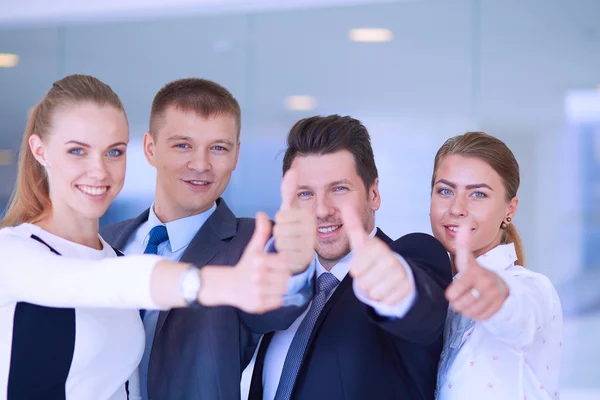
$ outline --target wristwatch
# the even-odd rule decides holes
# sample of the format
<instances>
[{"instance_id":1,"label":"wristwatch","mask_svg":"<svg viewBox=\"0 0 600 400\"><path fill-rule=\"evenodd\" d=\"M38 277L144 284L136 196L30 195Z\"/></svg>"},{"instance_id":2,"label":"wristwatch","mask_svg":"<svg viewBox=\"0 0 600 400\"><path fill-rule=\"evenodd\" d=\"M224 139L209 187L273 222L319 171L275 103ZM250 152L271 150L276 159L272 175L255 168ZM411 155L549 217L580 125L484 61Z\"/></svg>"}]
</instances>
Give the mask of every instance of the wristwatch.
<instances>
[{"instance_id":1,"label":"wristwatch","mask_svg":"<svg viewBox=\"0 0 600 400\"><path fill-rule=\"evenodd\" d=\"M197 308L201 305L198 300L198 295L201 288L201 281L199 275L199 267L192 264L183 274L180 280L180 289L183 297L187 303L189 308Z\"/></svg>"}]
</instances>

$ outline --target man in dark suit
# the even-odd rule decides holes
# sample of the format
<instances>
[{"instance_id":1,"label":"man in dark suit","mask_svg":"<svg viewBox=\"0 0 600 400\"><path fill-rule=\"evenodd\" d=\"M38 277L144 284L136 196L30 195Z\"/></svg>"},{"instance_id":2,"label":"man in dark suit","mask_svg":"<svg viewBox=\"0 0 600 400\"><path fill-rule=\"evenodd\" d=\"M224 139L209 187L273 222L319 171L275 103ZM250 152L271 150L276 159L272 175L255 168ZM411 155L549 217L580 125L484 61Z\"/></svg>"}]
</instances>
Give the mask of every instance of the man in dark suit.
<instances>
[{"instance_id":1,"label":"man in dark suit","mask_svg":"<svg viewBox=\"0 0 600 400\"><path fill-rule=\"evenodd\" d=\"M288 145L283 164L284 172L292 168L296 171L298 204L316 214L318 230L315 263L316 271L316 293L309 308L288 329L264 336L257 355L249 395L251 400L374 399L433 399L447 306L443 291L451 281L451 270L449 258L442 245L432 236L419 233L409 234L394 242L375 226L375 212L380 206L377 170L368 132L360 122L352 118L334 115L325 117L312 117L297 122L288 135Z\"/></svg>"},{"instance_id":2,"label":"man in dark suit","mask_svg":"<svg viewBox=\"0 0 600 400\"><path fill-rule=\"evenodd\" d=\"M110 244L127 254L154 253L170 259L189 262L201 267L205 265L236 265L252 235L255 224L253 219L235 217L221 197L237 164L239 151L240 109L238 102L226 89L213 82L201 79L183 79L166 84L157 94L152 105L149 130L144 137L144 152L148 162L157 169L155 200L151 207L136 218L111 225L102 230L102 235ZM312 270L304 271L313 259L316 228L314 217L308 212L296 207L285 188L295 186L293 174L289 174L282 185L283 205L276 218L278 237L267 245L285 256L285 266L293 276L282 308L262 315L249 314L230 307L205 307L165 311L141 310L146 335L146 346L139 370L139 386L134 378L129 382L132 396L140 390L143 399L236 400L240 398L240 378L256 347L260 334L286 328L303 312L312 293ZM192 284L187 290L199 290L203 282Z\"/></svg>"}]
</instances>

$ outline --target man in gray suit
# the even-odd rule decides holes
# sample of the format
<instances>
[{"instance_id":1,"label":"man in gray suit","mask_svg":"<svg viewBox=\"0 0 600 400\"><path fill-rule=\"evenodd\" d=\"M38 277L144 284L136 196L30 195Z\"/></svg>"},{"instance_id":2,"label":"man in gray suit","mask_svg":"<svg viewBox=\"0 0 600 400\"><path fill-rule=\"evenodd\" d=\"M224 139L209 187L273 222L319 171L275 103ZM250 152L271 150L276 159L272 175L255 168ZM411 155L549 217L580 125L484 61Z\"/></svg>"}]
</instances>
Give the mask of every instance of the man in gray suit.
<instances>
[{"instance_id":1,"label":"man in gray suit","mask_svg":"<svg viewBox=\"0 0 600 400\"><path fill-rule=\"evenodd\" d=\"M149 132L145 133L143 144L146 159L157 171L155 198L153 205L138 217L111 225L103 229L102 235L110 244L128 254L152 253L198 265L236 265L254 231L254 220L235 216L221 197L237 164L240 145L240 107L234 97L223 87L213 82L201 79L183 79L166 84L157 94L152 105ZM273 239L267 245L285 255L286 265L293 276L282 308L262 315L252 315L230 307L204 307L163 311L141 311L146 333L146 348L139 369L140 388L143 399L167 400L174 399L238 400L240 396L240 379L243 370L251 359L261 334L272 331L287 329L304 310L312 294L312 270L306 270L313 258L316 239L316 222L312 216L295 207L295 185L293 173L282 182L283 204L275 220L276 244ZM134 395L137 386L132 378L130 390Z\"/></svg>"}]
</instances>

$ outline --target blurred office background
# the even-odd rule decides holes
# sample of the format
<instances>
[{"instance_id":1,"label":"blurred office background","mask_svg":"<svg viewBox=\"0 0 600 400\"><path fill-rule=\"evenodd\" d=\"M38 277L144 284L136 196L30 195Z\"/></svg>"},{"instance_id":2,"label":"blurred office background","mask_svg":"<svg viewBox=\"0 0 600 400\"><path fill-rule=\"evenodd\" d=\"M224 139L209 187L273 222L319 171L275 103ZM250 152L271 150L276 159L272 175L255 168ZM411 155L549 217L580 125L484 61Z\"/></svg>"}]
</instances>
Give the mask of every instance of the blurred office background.
<instances>
[{"instance_id":1,"label":"blurred office background","mask_svg":"<svg viewBox=\"0 0 600 400\"><path fill-rule=\"evenodd\" d=\"M13 190L18 150L29 110L57 78L73 73L93 74L112 86L122 98L129 117L131 133L126 187L101 222L105 223L136 215L153 201L154 170L145 163L140 140L147 127L152 98L164 83L182 77L201 77L215 80L231 90L241 103L243 114L241 160L224 197L239 216L252 216L258 209L274 214L278 207L282 152L287 131L296 120L314 114L345 113L361 119L371 131L381 182L382 206L376 220L393 237L412 231L429 232L428 212L433 155L446 138L471 130L483 130L504 140L512 148L523 170L519 212L515 222L523 235L529 267L548 275L560 291L565 313L565 344L562 399L569 400L600 399L600 346L595 338L600 330L600 0L425 0L401 1L319 0L106 0L99 2L20 0L0 1L0 108L0 211Z\"/></svg>"}]
</instances>

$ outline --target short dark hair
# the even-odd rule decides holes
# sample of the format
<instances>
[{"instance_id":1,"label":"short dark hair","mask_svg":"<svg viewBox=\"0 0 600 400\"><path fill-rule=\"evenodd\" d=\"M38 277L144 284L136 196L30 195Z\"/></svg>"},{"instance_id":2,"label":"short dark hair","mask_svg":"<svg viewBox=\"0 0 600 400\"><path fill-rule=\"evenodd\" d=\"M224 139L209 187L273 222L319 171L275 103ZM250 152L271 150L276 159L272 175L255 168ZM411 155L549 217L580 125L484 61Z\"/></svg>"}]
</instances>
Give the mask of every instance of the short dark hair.
<instances>
[{"instance_id":1,"label":"short dark hair","mask_svg":"<svg viewBox=\"0 0 600 400\"><path fill-rule=\"evenodd\" d=\"M287 138L287 147L283 161L283 174L289 169L294 159L299 156L324 155L343 150L349 151L353 156L358 174L361 178L367 190L371 187L378 175L369 134L366 128L360 121L349 116L331 115L327 116L316 116L299 120L291 129Z\"/></svg>"},{"instance_id":2,"label":"short dark hair","mask_svg":"<svg viewBox=\"0 0 600 400\"><path fill-rule=\"evenodd\" d=\"M152 104L149 129L151 134L155 135L160 125L161 119L168 108L173 106L178 110L185 112L191 112L205 118L221 115L230 115L235 118L238 138L240 133L241 125L241 110L238 102L229 91L222 86L212 81L198 78L188 78L176 80L167 84L159 90L154 99Z\"/></svg>"}]
</instances>

